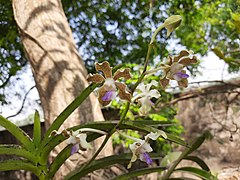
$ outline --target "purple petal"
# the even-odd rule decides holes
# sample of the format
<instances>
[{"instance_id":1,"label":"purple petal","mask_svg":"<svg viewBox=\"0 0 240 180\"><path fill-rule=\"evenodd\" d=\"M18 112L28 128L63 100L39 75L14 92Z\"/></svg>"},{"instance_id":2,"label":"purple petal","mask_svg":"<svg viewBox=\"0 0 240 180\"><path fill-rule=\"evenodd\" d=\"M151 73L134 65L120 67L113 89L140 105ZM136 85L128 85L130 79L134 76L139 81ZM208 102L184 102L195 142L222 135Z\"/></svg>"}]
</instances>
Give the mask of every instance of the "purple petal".
<instances>
[{"instance_id":1,"label":"purple petal","mask_svg":"<svg viewBox=\"0 0 240 180\"><path fill-rule=\"evenodd\" d=\"M189 75L182 72L178 72L174 75L176 75L180 78L188 78L189 76Z\"/></svg>"},{"instance_id":2,"label":"purple petal","mask_svg":"<svg viewBox=\"0 0 240 180\"><path fill-rule=\"evenodd\" d=\"M152 160L147 152L146 152L142 154L142 160L148 164L148 165L152 164L153 161Z\"/></svg>"},{"instance_id":3,"label":"purple petal","mask_svg":"<svg viewBox=\"0 0 240 180\"><path fill-rule=\"evenodd\" d=\"M76 154L74 153L78 152L79 148L79 144L75 144L72 148L71 151L71 155Z\"/></svg>"},{"instance_id":4,"label":"purple petal","mask_svg":"<svg viewBox=\"0 0 240 180\"><path fill-rule=\"evenodd\" d=\"M114 90L110 90L109 92L108 90L102 98L103 101L111 101L114 97L115 91Z\"/></svg>"}]
</instances>

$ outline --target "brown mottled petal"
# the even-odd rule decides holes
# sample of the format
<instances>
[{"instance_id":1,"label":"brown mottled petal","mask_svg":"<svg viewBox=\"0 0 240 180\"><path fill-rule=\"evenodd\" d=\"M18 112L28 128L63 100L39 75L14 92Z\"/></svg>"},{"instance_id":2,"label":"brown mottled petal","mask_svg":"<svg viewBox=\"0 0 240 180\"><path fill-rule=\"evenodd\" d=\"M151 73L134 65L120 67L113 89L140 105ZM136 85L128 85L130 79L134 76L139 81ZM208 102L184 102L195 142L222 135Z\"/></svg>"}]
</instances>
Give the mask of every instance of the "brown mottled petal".
<instances>
[{"instance_id":1,"label":"brown mottled petal","mask_svg":"<svg viewBox=\"0 0 240 180\"><path fill-rule=\"evenodd\" d=\"M173 62L173 58L170 56L168 56L168 62L166 64L171 66L171 65Z\"/></svg>"},{"instance_id":2,"label":"brown mottled petal","mask_svg":"<svg viewBox=\"0 0 240 180\"><path fill-rule=\"evenodd\" d=\"M160 85L161 85L163 89L165 89L169 83L169 81L170 80L166 79L166 77L160 80Z\"/></svg>"},{"instance_id":3,"label":"brown mottled petal","mask_svg":"<svg viewBox=\"0 0 240 180\"><path fill-rule=\"evenodd\" d=\"M188 56L190 54L187 50L183 50L178 54L180 55L174 56L173 60L174 58L174 62L178 62L181 57Z\"/></svg>"},{"instance_id":4,"label":"brown mottled petal","mask_svg":"<svg viewBox=\"0 0 240 180\"><path fill-rule=\"evenodd\" d=\"M122 77L126 80L131 78L130 70L131 69L127 68L123 70L117 70L114 74L114 75L113 79L116 80Z\"/></svg>"},{"instance_id":5,"label":"brown mottled petal","mask_svg":"<svg viewBox=\"0 0 240 180\"><path fill-rule=\"evenodd\" d=\"M111 101L112 100L108 101L103 101L102 99L103 97L106 93L107 92L110 90L107 86L103 85L100 89L99 87L98 94L98 99L101 105L102 103L103 106L107 106Z\"/></svg>"},{"instance_id":6,"label":"brown mottled petal","mask_svg":"<svg viewBox=\"0 0 240 180\"><path fill-rule=\"evenodd\" d=\"M178 81L178 85L181 87L185 87L184 88L188 87L188 79L185 78L180 81Z\"/></svg>"},{"instance_id":7,"label":"brown mottled petal","mask_svg":"<svg viewBox=\"0 0 240 180\"><path fill-rule=\"evenodd\" d=\"M119 90L118 96L122 99L126 100L130 102L131 100L131 93L127 90L127 86L124 84L119 82L115 82L115 84Z\"/></svg>"},{"instance_id":8,"label":"brown mottled petal","mask_svg":"<svg viewBox=\"0 0 240 180\"><path fill-rule=\"evenodd\" d=\"M87 76L87 81L92 82L94 82L98 84L102 83L105 79L102 75L98 74L92 74L94 75L90 74Z\"/></svg>"},{"instance_id":9,"label":"brown mottled petal","mask_svg":"<svg viewBox=\"0 0 240 180\"><path fill-rule=\"evenodd\" d=\"M109 62L105 61L102 63L95 63L95 69L98 71L102 71L104 74L105 78L111 78L112 76L112 68L110 66Z\"/></svg>"},{"instance_id":10,"label":"brown mottled petal","mask_svg":"<svg viewBox=\"0 0 240 180\"><path fill-rule=\"evenodd\" d=\"M191 59L189 57L183 58L179 61L179 63L185 66L190 65L188 64L193 64L197 62L197 60L196 56L192 56L194 57Z\"/></svg>"}]
</instances>

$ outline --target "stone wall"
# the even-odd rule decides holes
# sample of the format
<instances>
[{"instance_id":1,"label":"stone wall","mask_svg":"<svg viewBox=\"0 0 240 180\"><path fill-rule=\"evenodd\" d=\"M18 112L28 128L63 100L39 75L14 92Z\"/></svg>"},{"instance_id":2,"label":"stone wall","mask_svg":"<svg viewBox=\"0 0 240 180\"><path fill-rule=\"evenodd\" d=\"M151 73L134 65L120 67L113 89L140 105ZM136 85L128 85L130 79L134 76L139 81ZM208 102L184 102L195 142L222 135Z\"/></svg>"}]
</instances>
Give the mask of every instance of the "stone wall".
<instances>
[{"instance_id":1,"label":"stone wall","mask_svg":"<svg viewBox=\"0 0 240 180\"><path fill-rule=\"evenodd\" d=\"M232 178L233 179L240 179L240 107L240 88L229 88L223 85L222 86L211 88L206 91L202 88L201 91L191 98L177 102L178 112L178 119L180 119L182 123L185 128L184 136L186 140L190 140L194 138L205 130L209 130L213 134L213 139L206 141L196 153L208 164L213 173L219 173L218 179L223 180ZM185 97L193 92L190 92L181 94L180 96Z\"/></svg>"}]
</instances>

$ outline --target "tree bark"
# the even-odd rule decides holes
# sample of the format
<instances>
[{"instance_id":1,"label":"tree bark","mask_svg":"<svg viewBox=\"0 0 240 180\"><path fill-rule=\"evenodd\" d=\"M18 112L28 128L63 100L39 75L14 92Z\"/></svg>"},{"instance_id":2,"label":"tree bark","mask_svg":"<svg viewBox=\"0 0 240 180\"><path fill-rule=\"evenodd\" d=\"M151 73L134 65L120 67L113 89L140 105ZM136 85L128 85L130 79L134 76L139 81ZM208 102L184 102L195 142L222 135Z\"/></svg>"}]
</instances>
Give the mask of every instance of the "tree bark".
<instances>
[{"instance_id":1,"label":"tree bark","mask_svg":"<svg viewBox=\"0 0 240 180\"><path fill-rule=\"evenodd\" d=\"M60 0L13 0L14 17L20 30L20 36L26 52L29 61L31 66L37 88L40 96L41 104L43 109L46 126L47 128L64 109L84 88L88 86L86 79L87 72L83 62L77 51L72 34L72 33L66 18ZM65 128L95 120L100 121L104 120L99 103L94 94L91 94L85 101L68 119L61 128ZM61 179L62 175L69 170L62 169L56 178L57 179ZM108 146L102 154L105 155L112 152L111 146ZM99 145L99 140L95 145L95 147ZM91 155L88 151L88 156L92 156Z\"/></svg>"}]
</instances>

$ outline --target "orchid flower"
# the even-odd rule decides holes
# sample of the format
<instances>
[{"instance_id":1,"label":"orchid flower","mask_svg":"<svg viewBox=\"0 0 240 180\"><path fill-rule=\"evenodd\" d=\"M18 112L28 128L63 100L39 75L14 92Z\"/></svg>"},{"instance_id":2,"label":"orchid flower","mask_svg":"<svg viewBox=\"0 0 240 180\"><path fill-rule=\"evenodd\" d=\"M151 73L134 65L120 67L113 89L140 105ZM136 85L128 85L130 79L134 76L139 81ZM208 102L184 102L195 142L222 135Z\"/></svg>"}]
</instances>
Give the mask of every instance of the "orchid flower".
<instances>
[{"instance_id":1,"label":"orchid flower","mask_svg":"<svg viewBox=\"0 0 240 180\"><path fill-rule=\"evenodd\" d=\"M192 51L182 50L178 56L169 57L169 61L165 64L161 64L164 70L163 78L160 81L161 86L165 89L167 85L168 85L170 80L175 80L177 81L179 86L182 87L187 87L188 85L188 81L187 79L189 76L183 68L189 65L197 62L197 60L196 56L193 56L193 52Z\"/></svg>"},{"instance_id":2,"label":"orchid flower","mask_svg":"<svg viewBox=\"0 0 240 180\"><path fill-rule=\"evenodd\" d=\"M126 85L122 83L117 81L118 79L122 77L126 80L131 78L130 71L129 67L123 70L117 70L112 76L112 68L107 61L102 62L104 63L95 63L95 69L98 71L102 71L104 75L104 76L100 74L90 74L87 78L88 81L93 82L99 84L104 83L100 88L98 91L98 99L100 103L104 106L108 105L112 100L116 98L117 94L121 99L131 101L131 95L129 91L128 92L127 87Z\"/></svg>"},{"instance_id":3,"label":"orchid flower","mask_svg":"<svg viewBox=\"0 0 240 180\"><path fill-rule=\"evenodd\" d=\"M155 89L151 89L152 86L158 86L158 85L157 81L153 80L151 82L146 85L144 83L140 83L136 89L140 91L140 93L133 98L133 101L137 99L141 106L139 110L140 115L145 115L150 111L152 106L153 106L153 101L152 103L151 98L159 98L161 96L159 92Z\"/></svg>"},{"instance_id":4,"label":"orchid flower","mask_svg":"<svg viewBox=\"0 0 240 180\"><path fill-rule=\"evenodd\" d=\"M105 132L97 129L87 128L83 128L76 131L71 131L63 130L62 132L54 131L52 132L50 136L53 136L61 134L65 137L68 138L66 141L67 144L72 144L73 146L71 150L71 155L79 151L79 150L84 151L85 151L92 148L91 144L87 142L86 137L87 139L87 134L82 132L93 132L101 134L108 134Z\"/></svg>"},{"instance_id":5,"label":"orchid flower","mask_svg":"<svg viewBox=\"0 0 240 180\"><path fill-rule=\"evenodd\" d=\"M152 132L146 135L144 140L129 136L125 134L119 133L127 138L131 139L136 142L133 142L135 143L129 145L129 147L132 152L132 157L129 164L128 165L127 169L131 168L133 162L135 162L138 158L142 161L146 162L148 165L152 164L153 161L152 160L148 153L153 151L152 147L150 146L149 141L150 139L155 140L156 140L161 136L165 138L167 138L167 136L164 131L158 130L158 131L154 133Z\"/></svg>"}]
</instances>

